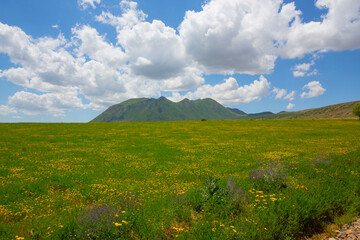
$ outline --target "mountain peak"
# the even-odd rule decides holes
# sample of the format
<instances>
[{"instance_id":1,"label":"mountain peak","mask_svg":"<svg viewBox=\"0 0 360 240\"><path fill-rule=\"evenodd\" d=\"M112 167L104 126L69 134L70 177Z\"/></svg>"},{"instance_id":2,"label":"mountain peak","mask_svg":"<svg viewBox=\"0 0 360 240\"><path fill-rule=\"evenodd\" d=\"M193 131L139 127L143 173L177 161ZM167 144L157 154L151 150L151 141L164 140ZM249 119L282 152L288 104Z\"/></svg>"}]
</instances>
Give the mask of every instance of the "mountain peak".
<instances>
[{"instance_id":1,"label":"mountain peak","mask_svg":"<svg viewBox=\"0 0 360 240\"><path fill-rule=\"evenodd\" d=\"M159 98L157 99L160 101L169 101L166 97L162 96Z\"/></svg>"},{"instance_id":2,"label":"mountain peak","mask_svg":"<svg viewBox=\"0 0 360 240\"><path fill-rule=\"evenodd\" d=\"M157 99L131 99L119 104L114 105L110 107L105 111L94 119L91 122L126 122L149 121L178 121L182 120L219 119L238 119L242 116L230 111L214 100L209 98L200 100L194 100L184 99L176 104L163 96Z\"/></svg>"}]
</instances>

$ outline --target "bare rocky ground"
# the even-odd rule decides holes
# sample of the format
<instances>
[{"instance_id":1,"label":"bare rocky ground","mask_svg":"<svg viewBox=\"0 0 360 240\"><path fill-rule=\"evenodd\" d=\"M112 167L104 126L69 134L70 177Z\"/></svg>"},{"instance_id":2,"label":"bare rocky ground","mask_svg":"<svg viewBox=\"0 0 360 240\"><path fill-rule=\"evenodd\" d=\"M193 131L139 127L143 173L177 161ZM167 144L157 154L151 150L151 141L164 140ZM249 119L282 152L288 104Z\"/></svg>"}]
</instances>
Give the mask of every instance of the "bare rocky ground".
<instances>
[{"instance_id":1,"label":"bare rocky ground","mask_svg":"<svg viewBox=\"0 0 360 240\"><path fill-rule=\"evenodd\" d=\"M335 234L335 236L325 236L325 234L324 234L311 239L315 240L319 239L324 240L360 240L360 217L353 222L353 223L344 225L339 229L333 230L333 231Z\"/></svg>"}]
</instances>

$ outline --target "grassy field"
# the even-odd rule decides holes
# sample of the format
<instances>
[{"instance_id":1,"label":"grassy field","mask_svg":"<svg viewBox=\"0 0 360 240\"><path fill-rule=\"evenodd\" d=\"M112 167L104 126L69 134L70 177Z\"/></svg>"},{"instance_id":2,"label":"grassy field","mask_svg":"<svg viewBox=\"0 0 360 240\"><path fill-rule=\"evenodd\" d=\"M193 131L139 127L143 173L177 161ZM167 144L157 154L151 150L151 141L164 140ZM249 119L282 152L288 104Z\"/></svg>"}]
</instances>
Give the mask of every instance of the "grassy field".
<instances>
[{"instance_id":1,"label":"grassy field","mask_svg":"<svg viewBox=\"0 0 360 240\"><path fill-rule=\"evenodd\" d=\"M0 239L215 239L294 239L313 234L331 222L340 223L340 219L350 218L360 213L360 120L240 120L236 121L197 121L141 123L27 124L0 124Z\"/></svg>"}]
</instances>

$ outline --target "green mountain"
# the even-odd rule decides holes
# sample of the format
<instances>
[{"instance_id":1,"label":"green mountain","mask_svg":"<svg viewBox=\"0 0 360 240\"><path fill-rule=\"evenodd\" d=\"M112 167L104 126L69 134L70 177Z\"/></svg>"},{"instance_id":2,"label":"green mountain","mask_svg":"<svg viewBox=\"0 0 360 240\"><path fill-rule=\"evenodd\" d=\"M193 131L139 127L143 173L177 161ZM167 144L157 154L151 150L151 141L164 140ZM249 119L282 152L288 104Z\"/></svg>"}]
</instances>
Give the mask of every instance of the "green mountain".
<instances>
[{"instance_id":1,"label":"green mountain","mask_svg":"<svg viewBox=\"0 0 360 240\"><path fill-rule=\"evenodd\" d=\"M159 99L147 98L131 99L110 107L90 122L130 122L153 121L169 121L192 120L209 119L209 120L232 119L241 119L243 116L233 112L223 106L214 100L207 98L208 99L193 100L185 99L177 103L171 101L164 97L160 97Z\"/></svg>"}]
</instances>

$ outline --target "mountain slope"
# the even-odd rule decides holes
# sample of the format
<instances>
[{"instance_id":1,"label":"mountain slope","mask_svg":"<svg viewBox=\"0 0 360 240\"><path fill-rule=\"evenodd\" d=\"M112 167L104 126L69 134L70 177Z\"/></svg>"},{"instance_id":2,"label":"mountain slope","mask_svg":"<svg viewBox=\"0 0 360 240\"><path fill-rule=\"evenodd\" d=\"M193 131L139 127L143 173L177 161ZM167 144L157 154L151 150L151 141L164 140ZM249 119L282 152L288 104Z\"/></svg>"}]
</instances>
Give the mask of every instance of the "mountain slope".
<instances>
[{"instance_id":1,"label":"mountain slope","mask_svg":"<svg viewBox=\"0 0 360 240\"><path fill-rule=\"evenodd\" d=\"M260 119L305 119L312 118L310 119L331 118L358 118L352 114L352 110L355 104L360 102L360 101L352 101L354 102L349 102L332 105L318 108L303 110L295 112L283 112L275 114L269 115L261 115L253 118Z\"/></svg>"},{"instance_id":2,"label":"mountain slope","mask_svg":"<svg viewBox=\"0 0 360 240\"><path fill-rule=\"evenodd\" d=\"M177 103L172 102L164 97L160 97L159 99L147 98L131 99L121 103L112 106L91 121L92 122L127 122L150 121L169 121L190 120L211 119L240 119L242 116L231 111L215 101L211 99L202 99L193 101L185 99Z\"/></svg>"},{"instance_id":3,"label":"mountain slope","mask_svg":"<svg viewBox=\"0 0 360 240\"><path fill-rule=\"evenodd\" d=\"M228 107L226 108L229 109L231 111L240 115L246 115L248 114L236 108L232 108Z\"/></svg>"}]
</instances>

